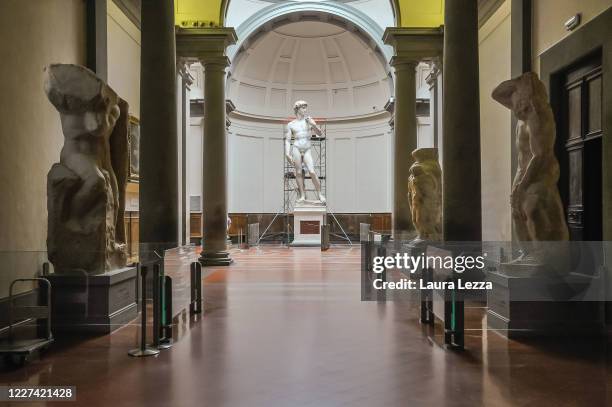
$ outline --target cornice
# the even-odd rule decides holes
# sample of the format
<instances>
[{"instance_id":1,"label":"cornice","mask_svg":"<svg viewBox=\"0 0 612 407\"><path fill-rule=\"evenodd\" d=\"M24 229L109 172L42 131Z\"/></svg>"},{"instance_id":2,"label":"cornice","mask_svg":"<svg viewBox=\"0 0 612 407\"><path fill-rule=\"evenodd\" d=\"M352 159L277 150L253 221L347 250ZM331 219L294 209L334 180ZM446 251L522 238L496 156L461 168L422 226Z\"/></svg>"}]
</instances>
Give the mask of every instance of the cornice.
<instances>
[{"instance_id":1,"label":"cornice","mask_svg":"<svg viewBox=\"0 0 612 407\"><path fill-rule=\"evenodd\" d=\"M205 28L182 28L176 27L176 48L177 58L184 58L197 60L201 61L228 65L229 63L225 54L226 48L230 45L235 43L237 38L235 30L230 27L221 28L217 27Z\"/></svg>"},{"instance_id":2,"label":"cornice","mask_svg":"<svg viewBox=\"0 0 612 407\"><path fill-rule=\"evenodd\" d=\"M385 44L391 45L395 51L395 57L399 61L403 61L412 60L416 61L429 60L442 55L443 51L444 35L443 27L435 28L410 28L388 27L385 31L382 38Z\"/></svg>"}]
</instances>

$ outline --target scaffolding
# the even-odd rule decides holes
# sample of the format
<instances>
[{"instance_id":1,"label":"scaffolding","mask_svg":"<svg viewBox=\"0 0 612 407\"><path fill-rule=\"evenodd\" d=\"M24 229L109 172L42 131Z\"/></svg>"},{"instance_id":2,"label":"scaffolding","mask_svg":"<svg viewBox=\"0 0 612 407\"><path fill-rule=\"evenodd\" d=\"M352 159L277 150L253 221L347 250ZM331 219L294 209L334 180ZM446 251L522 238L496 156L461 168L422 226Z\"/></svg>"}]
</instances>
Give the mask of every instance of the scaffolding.
<instances>
[{"instance_id":1,"label":"scaffolding","mask_svg":"<svg viewBox=\"0 0 612 407\"><path fill-rule=\"evenodd\" d=\"M283 203L282 208L275 216L259 238L258 243L266 237L266 233L274 223L275 220L281 215L284 219L283 243L289 244L294 233L292 223L290 217L293 213L295 203L299 196L299 190L294 165L286 159L284 147L283 150ZM321 136L312 133L310 140L311 142L311 151L313 162L315 172L318 176L321 187L321 193L327 197L327 124L325 119L315 119L322 132ZM310 176L304 164L302 169L306 199L319 200ZM333 213L328 208L327 213L339 224L344 236L339 236L352 244L344 230ZM294 138L292 136L291 141L291 149L293 146ZM278 236L277 233L268 237ZM284 128L283 130L283 144L284 142Z\"/></svg>"}]
</instances>

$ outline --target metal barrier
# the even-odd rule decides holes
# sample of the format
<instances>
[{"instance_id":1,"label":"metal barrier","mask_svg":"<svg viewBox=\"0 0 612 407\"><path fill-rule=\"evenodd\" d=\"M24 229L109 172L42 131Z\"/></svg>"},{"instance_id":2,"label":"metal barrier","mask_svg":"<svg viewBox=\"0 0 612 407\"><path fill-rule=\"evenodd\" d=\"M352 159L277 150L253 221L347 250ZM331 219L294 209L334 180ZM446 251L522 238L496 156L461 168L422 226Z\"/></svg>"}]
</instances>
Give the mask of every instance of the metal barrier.
<instances>
[{"instance_id":1,"label":"metal barrier","mask_svg":"<svg viewBox=\"0 0 612 407\"><path fill-rule=\"evenodd\" d=\"M161 324L159 332L159 349L167 349L171 347L173 342L173 325L172 321L173 319L172 280L170 276L161 276L161 298L163 299L162 306Z\"/></svg>"},{"instance_id":2,"label":"metal barrier","mask_svg":"<svg viewBox=\"0 0 612 407\"><path fill-rule=\"evenodd\" d=\"M190 304L189 306L190 314L200 314L202 311L202 265L198 262L193 262L190 269L191 273L191 287L190 285L191 297Z\"/></svg>"},{"instance_id":3,"label":"metal barrier","mask_svg":"<svg viewBox=\"0 0 612 407\"><path fill-rule=\"evenodd\" d=\"M248 247L253 247L258 245L260 236L259 235L259 223L253 223L248 225L248 229L247 242Z\"/></svg>"},{"instance_id":4,"label":"metal barrier","mask_svg":"<svg viewBox=\"0 0 612 407\"><path fill-rule=\"evenodd\" d=\"M360 242L367 242L369 238L370 228L370 224L364 223L360 223Z\"/></svg>"},{"instance_id":5,"label":"metal barrier","mask_svg":"<svg viewBox=\"0 0 612 407\"><path fill-rule=\"evenodd\" d=\"M146 295L146 288L147 266L143 266L139 267L141 278L142 287L141 294L141 336L140 347L129 351L128 355L135 357L153 356L159 354L160 350L147 346L146 341L147 318ZM154 303L154 310L156 308Z\"/></svg>"},{"instance_id":6,"label":"metal barrier","mask_svg":"<svg viewBox=\"0 0 612 407\"><path fill-rule=\"evenodd\" d=\"M322 224L321 227L321 251L327 251L330 247L330 225L328 224Z\"/></svg>"}]
</instances>

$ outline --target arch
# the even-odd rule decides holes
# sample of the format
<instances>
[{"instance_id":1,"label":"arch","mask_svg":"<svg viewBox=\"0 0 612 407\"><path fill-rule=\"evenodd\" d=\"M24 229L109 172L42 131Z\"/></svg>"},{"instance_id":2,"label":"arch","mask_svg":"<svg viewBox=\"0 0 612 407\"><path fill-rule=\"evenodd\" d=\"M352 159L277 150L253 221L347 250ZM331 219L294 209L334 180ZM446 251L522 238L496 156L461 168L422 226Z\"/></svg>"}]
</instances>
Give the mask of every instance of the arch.
<instances>
[{"instance_id":1,"label":"arch","mask_svg":"<svg viewBox=\"0 0 612 407\"><path fill-rule=\"evenodd\" d=\"M300 1L275 4L267 7L254 14L235 29L238 39L237 43L228 50L228 56L232 61L246 41L267 25L284 20L302 13L316 13L329 17L328 23L344 24L348 27L353 27L367 37L368 41L382 55L388 71L388 63L393 54L392 48L382 42L383 30L370 17L354 8L338 2Z\"/></svg>"},{"instance_id":2,"label":"arch","mask_svg":"<svg viewBox=\"0 0 612 407\"><path fill-rule=\"evenodd\" d=\"M222 0L221 2L220 11L220 15L219 19L220 23L221 26L225 26L225 22L227 13L228 11L230 0Z\"/></svg>"},{"instance_id":3,"label":"arch","mask_svg":"<svg viewBox=\"0 0 612 407\"><path fill-rule=\"evenodd\" d=\"M394 16L395 26L400 27L437 27L443 24L444 14L444 0L389 0ZM181 25L182 21L196 21L201 20L206 24L225 26L227 14L231 0L175 0L176 24ZM321 3L333 3L325 1Z\"/></svg>"},{"instance_id":4,"label":"arch","mask_svg":"<svg viewBox=\"0 0 612 407\"><path fill-rule=\"evenodd\" d=\"M391 4L394 15L395 26L397 27L401 27L401 15L400 0L391 0Z\"/></svg>"},{"instance_id":5,"label":"arch","mask_svg":"<svg viewBox=\"0 0 612 407\"><path fill-rule=\"evenodd\" d=\"M400 27L401 25L401 13L400 0L389 0L391 4L392 12L393 10L395 26ZM229 8L229 4L231 0L221 0L220 11L220 15L219 19L220 25L225 26L226 17Z\"/></svg>"}]
</instances>

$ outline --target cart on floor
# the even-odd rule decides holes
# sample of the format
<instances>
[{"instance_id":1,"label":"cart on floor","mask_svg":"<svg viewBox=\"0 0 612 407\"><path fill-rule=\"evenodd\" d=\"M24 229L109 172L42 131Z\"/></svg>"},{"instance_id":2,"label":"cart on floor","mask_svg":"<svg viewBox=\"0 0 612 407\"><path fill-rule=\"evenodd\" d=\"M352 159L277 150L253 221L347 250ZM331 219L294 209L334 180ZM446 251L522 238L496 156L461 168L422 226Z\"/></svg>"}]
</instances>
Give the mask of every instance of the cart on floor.
<instances>
[{"instance_id":1,"label":"cart on floor","mask_svg":"<svg viewBox=\"0 0 612 407\"><path fill-rule=\"evenodd\" d=\"M9 321L8 334L7 338L0 339L0 355L4 356L8 363L18 366L24 365L29 359L32 353L46 349L53 343L54 339L51 330L51 285L48 279L42 278L31 278L27 279L17 279L12 282L9 289ZM19 306L15 305L13 292L15 284L21 282L38 282L40 290L44 286L46 286L46 305L27 305ZM36 320L38 325L42 320L46 320L45 322L44 337L39 337L24 339L16 339L15 332L16 322L27 320Z\"/></svg>"}]
</instances>

